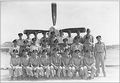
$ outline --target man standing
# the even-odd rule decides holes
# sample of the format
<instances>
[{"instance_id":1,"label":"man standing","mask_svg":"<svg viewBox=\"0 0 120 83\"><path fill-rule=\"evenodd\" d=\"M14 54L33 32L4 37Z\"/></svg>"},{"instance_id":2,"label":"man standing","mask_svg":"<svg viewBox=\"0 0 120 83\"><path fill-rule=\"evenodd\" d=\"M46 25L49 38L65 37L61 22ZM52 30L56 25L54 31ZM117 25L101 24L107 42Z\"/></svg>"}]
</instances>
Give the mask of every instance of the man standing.
<instances>
[{"instance_id":1,"label":"man standing","mask_svg":"<svg viewBox=\"0 0 120 83\"><path fill-rule=\"evenodd\" d=\"M30 38L30 34L26 34L27 38L26 39L28 42L28 46L30 46L32 42L32 40Z\"/></svg>"},{"instance_id":2,"label":"man standing","mask_svg":"<svg viewBox=\"0 0 120 83\"><path fill-rule=\"evenodd\" d=\"M92 35L89 33L91 32L90 29L87 29L87 33L83 38L83 43L87 41L87 39L90 39L90 42L93 43L94 43L94 39Z\"/></svg>"},{"instance_id":3,"label":"man standing","mask_svg":"<svg viewBox=\"0 0 120 83\"><path fill-rule=\"evenodd\" d=\"M77 31L77 35L74 37L73 42L77 36L79 38L79 42L82 43L83 43L83 39L80 35L80 33L81 32Z\"/></svg>"},{"instance_id":4,"label":"man standing","mask_svg":"<svg viewBox=\"0 0 120 83\"><path fill-rule=\"evenodd\" d=\"M73 42L73 38L71 36L71 32L69 30L68 34L68 38L67 36L68 42L68 43L70 46Z\"/></svg>"},{"instance_id":5,"label":"man standing","mask_svg":"<svg viewBox=\"0 0 120 83\"><path fill-rule=\"evenodd\" d=\"M24 45L23 44L23 39L22 38L23 34L21 33L18 34L19 38L17 41L17 44L20 46Z\"/></svg>"},{"instance_id":6,"label":"man standing","mask_svg":"<svg viewBox=\"0 0 120 83\"><path fill-rule=\"evenodd\" d=\"M40 43L44 43L43 40L46 40L46 33L44 32L42 33L43 37L40 39Z\"/></svg>"},{"instance_id":7,"label":"man standing","mask_svg":"<svg viewBox=\"0 0 120 83\"><path fill-rule=\"evenodd\" d=\"M96 69L97 67L96 75L98 76L100 72L100 63L102 67L102 71L105 78L106 75L105 68L104 60L105 62L106 56L106 47L104 43L102 42L101 41L101 36L97 36L96 38L98 42L95 44L95 49L94 50L96 62Z\"/></svg>"},{"instance_id":8,"label":"man standing","mask_svg":"<svg viewBox=\"0 0 120 83\"><path fill-rule=\"evenodd\" d=\"M22 52L24 43L24 40L22 38L23 34L21 33L18 34L19 38L17 41L18 46L20 46L19 55L20 56L22 56Z\"/></svg>"},{"instance_id":9,"label":"man standing","mask_svg":"<svg viewBox=\"0 0 120 83\"><path fill-rule=\"evenodd\" d=\"M20 46L17 45L17 40L13 40L12 44L13 42L13 46L9 49L10 56L11 54L12 56L13 50L17 50L19 54Z\"/></svg>"},{"instance_id":10,"label":"man standing","mask_svg":"<svg viewBox=\"0 0 120 83\"><path fill-rule=\"evenodd\" d=\"M60 46L63 42L64 36L63 38L64 35L62 31L62 30L59 31L60 34L61 35L56 38L58 39Z\"/></svg>"}]
</instances>

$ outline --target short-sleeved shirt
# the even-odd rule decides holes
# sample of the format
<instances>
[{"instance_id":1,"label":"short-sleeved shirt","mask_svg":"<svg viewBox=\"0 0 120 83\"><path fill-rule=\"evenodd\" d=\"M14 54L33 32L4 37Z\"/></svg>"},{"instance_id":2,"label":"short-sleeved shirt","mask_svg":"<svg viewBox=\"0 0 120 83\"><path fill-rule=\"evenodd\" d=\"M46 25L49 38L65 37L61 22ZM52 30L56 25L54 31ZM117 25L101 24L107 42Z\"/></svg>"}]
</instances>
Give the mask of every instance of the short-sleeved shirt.
<instances>
[{"instance_id":1,"label":"short-sleeved shirt","mask_svg":"<svg viewBox=\"0 0 120 83\"><path fill-rule=\"evenodd\" d=\"M49 37L52 31L54 31L56 36L59 36L59 30L56 29L52 30L50 28L48 35Z\"/></svg>"},{"instance_id":2,"label":"short-sleeved shirt","mask_svg":"<svg viewBox=\"0 0 120 83\"><path fill-rule=\"evenodd\" d=\"M28 41L28 45L31 45L32 43L32 39L25 39Z\"/></svg>"},{"instance_id":3,"label":"short-sleeved shirt","mask_svg":"<svg viewBox=\"0 0 120 83\"><path fill-rule=\"evenodd\" d=\"M95 45L95 50L96 52L100 52L104 53L105 52L104 47L105 49L105 44L102 42L101 44L97 43Z\"/></svg>"},{"instance_id":4,"label":"short-sleeved shirt","mask_svg":"<svg viewBox=\"0 0 120 83\"><path fill-rule=\"evenodd\" d=\"M39 46L40 44L40 40L38 38L36 41L36 46Z\"/></svg>"},{"instance_id":5,"label":"short-sleeved shirt","mask_svg":"<svg viewBox=\"0 0 120 83\"><path fill-rule=\"evenodd\" d=\"M20 57L11 57L11 60L10 61L13 66L16 66L21 64L21 62Z\"/></svg>"},{"instance_id":6,"label":"short-sleeved shirt","mask_svg":"<svg viewBox=\"0 0 120 83\"><path fill-rule=\"evenodd\" d=\"M84 43L83 48L84 48L84 52L93 52L94 46L92 43Z\"/></svg>"},{"instance_id":7,"label":"short-sleeved shirt","mask_svg":"<svg viewBox=\"0 0 120 83\"><path fill-rule=\"evenodd\" d=\"M59 50L60 52L60 46L58 45L53 45L50 49L51 53L53 53L53 51L55 48Z\"/></svg>"},{"instance_id":8,"label":"short-sleeved shirt","mask_svg":"<svg viewBox=\"0 0 120 83\"><path fill-rule=\"evenodd\" d=\"M42 41L48 39L46 37L42 37L40 40L40 43L44 42Z\"/></svg>"},{"instance_id":9,"label":"short-sleeved shirt","mask_svg":"<svg viewBox=\"0 0 120 83\"><path fill-rule=\"evenodd\" d=\"M61 56L59 55L60 56L56 55L54 56L52 56L52 63L57 66L60 66L61 64ZM56 56L56 57L55 58L55 56Z\"/></svg>"},{"instance_id":10,"label":"short-sleeved shirt","mask_svg":"<svg viewBox=\"0 0 120 83\"><path fill-rule=\"evenodd\" d=\"M73 64L77 66L78 68L81 64L82 66L82 60L83 59L79 58L72 57L71 62L70 60L70 64Z\"/></svg>"},{"instance_id":11,"label":"short-sleeved shirt","mask_svg":"<svg viewBox=\"0 0 120 83\"><path fill-rule=\"evenodd\" d=\"M61 50L65 51L63 50L67 49L70 49L70 45L66 45L64 44L62 45L61 46Z\"/></svg>"},{"instance_id":12,"label":"short-sleeved shirt","mask_svg":"<svg viewBox=\"0 0 120 83\"><path fill-rule=\"evenodd\" d=\"M43 50L47 50L47 52L50 52L50 46L47 45L46 47L41 47L41 53Z\"/></svg>"},{"instance_id":13,"label":"short-sleeved shirt","mask_svg":"<svg viewBox=\"0 0 120 83\"><path fill-rule=\"evenodd\" d=\"M50 46L51 48L53 44L54 46L54 40L57 38L55 37L49 37L48 39L48 43Z\"/></svg>"},{"instance_id":14,"label":"short-sleeved shirt","mask_svg":"<svg viewBox=\"0 0 120 83\"><path fill-rule=\"evenodd\" d=\"M64 37L59 36L55 38L59 40L58 41L59 43L63 43L63 41Z\"/></svg>"},{"instance_id":15,"label":"short-sleeved shirt","mask_svg":"<svg viewBox=\"0 0 120 83\"><path fill-rule=\"evenodd\" d=\"M39 50L39 47L36 45L31 45L30 48L31 53L33 50Z\"/></svg>"},{"instance_id":16,"label":"short-sleeved shirt","mask_svg":"<svg viewBox=\"0 0 120 83\"><path fill-rule=\"evenodd\" d=\"M80 43L78 44L73 43L71 46L71 49L74 53L75 50L79 50L81 52L83 49L83 44Z\"/></svg>"},{"instance_id":17,"label":"short-sleeved shirt","mask_svg":"<svg viewBox=\"0 0 120 83\"><path fill-rule=\"evenodd\" d=\"M41 65L41 56L38 56L37 61L38 61L38 65Z\"/></svg>"},{"instance_id":18,"label":"short-sleeved shirt","mask_svg":"<svg viewBox=\"0 0 120 83\"><path fill-rule=\"evenodd\" d=\"M21 64L24 66L28 66L29 64L29 59L31 58L27 57L21 57Z\"/></svg>"},{"instance_id":19,"label":"short-sleeved shirt","mask_svg":"<svg viewBox=\"0 0 120 83\"><path fill-rule=\"evenodd\" d=\"M24 39L19 40L21 39L18 39L17 41L18 46L23 46L24 45L24 41L23 43Z\"/></svg>"},{"instance_id":20,"label":"short-sleeved shirt","mask_svg":"<svg viewBox=\"0 0 120 83\"><path fill-rule=\"evenodd\" d=\"M71 57L62 57L62 61L65 66L68 66L70 63ZM66 56L65 54L64 56Z\"/></svg>"},{"instance_id":21,"label":"short-sleeved shirt","mask_svg":"<svg viewBox=\"0 0 120 83\"><path fill-rule=\"evenodd\" d=\"M41 59L41 63L44 67L45 66L51 65L50 64L51 61L49 57L46 57L46 55L42 55L40 61Z\"/></svg>"},{"instance_id":22,"label":"short-sleeved shirt","mask_svg":"<svg viewBox=\"0 0 120 83\"><path fill-rule=\"evenodd\" d=\"M38 65L38 61L37 57L38 59L37 55L35 58L31 57L30 56L30 61L29 61L31 65L33 65L35 67L39 66Z\"/></svg>"},{"instance_id":23,"label":"short-sleeved shirt","mask_svg":"<svg viewBox=\"0 0 120 83\"><path fill-rule=\"evenodd\" d=\"M76 36L74 37L73 41L75 41L75 38L78 37L79 37L79 42L82 43L83 43L83 39L82 36Z\"/></svg>"},{"instance_id":24,"label":"short-sleeved shirt","mask_svg":"<svg viewBox=\"0 0 120 83\"><path fill-rule=\"evenodd\" d=\"M68 44L72 44L73 42L73 38L71 37L67 37L68 41Z\"/></svg>"},{"instance_id":25,"label":"short-sleeved shirt","mask_svg":"<svg viewBox=\"0 0 120 83\"><path fill-rule=\"evenodd\" d=\"M85 35L83 38L83 43L89 41L87 39L90 39L90 42L93 43L94 43L94 37L91 35ZM88 37L89 38L87 38L87 37Z\"/></svg>"},{"instance_id":26,"label":"short-sleeved shirt","mask_svg":"<svg viewBox=\"0 0 120 83\"><path fill-rule=\"evenodd\" d=\"M13 54L13 50L17 50L19 54L20 46L15 46L17 47L12 46L14 47L9 48L9 53L12 54Z\"/></svg>"},{"instance_id":27,"label":"short-sleeved shirt","mask_svg":"<svg viewBox=\"0 0 120 83\"><path fill-rule=\"evenodd\" d=\"M84 65L86 65L91 66L91 65L95 66L95 58L93 57L84 57Z\"/></svg>"}]
</instances>

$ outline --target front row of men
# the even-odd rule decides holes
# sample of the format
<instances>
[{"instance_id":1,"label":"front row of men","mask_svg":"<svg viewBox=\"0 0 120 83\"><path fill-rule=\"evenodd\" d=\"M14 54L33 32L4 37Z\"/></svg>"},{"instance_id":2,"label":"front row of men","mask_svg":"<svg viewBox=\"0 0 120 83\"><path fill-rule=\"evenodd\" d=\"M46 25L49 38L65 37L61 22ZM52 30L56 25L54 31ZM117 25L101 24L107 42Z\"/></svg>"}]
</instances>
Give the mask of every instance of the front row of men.
<instances>
[{"instance_id":1,"label":"front row of men","mask_svg":"<svg viewBox=\"0 0 120 83\"><path fill-rule=\"evenodd\" d=\"M89 41L89 40L83 44L79 44L76 38L76 42L69 47L61 51L60 52L59 48L54 48L53 47L52 52L49 53L47 49L43 49L40 53L39 51L34 49L35 50L29 50L31 51L30 53L27 49L23 49L21 55L23 56L18 56L18 50L14 49L12 53L11 54L11 60L10 64L11 68L8 70L10 70L10 74L11 78L15 78L19 79L28 77L29 78L43 78L41 77L52 78L56 77L59 78L71 78L88 79L93 79L94 77L99 75L100 71L100 64L101 64L104 77L105 76L106 76L105 72L104 63L105 56L104 55L105 51L105 47L104 43L101 42L101 36L97 36L96 38L98 41L95 45L94 47Z\"/></svg>"}]
</instances>

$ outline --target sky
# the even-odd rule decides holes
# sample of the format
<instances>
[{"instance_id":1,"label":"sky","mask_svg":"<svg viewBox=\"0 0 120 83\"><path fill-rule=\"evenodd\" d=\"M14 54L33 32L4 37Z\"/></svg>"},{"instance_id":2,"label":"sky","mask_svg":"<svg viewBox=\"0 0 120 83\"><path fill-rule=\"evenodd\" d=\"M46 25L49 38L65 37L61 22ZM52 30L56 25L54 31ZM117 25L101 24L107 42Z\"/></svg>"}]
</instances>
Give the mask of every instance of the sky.
<instances>
[{"instance_id":1,"label":"sky","mask_svg":"<svg viewBox=\"0 0 120 83\"><path fill-rule=\"evenodd\" d=\"M95 37L100 34L102 37L102 41L106 44L108 45L119 44L119 5L118 1L113 1L115 0L111 1L53 1L53 2L57 3L57 18L56 29L67 28L82 27L89 28L91 29L91 33L94 37L96 43L96 41ZM18 38L17 34L20 32L22 32L26 29L44 29L48 30L52 25L51 10L51 5L52 1L11 1L6 1L1 3L1 43L2 43L14 40L14 39ZM83 35L86 33L82 34Z\"/></svg>"}]
</instances>

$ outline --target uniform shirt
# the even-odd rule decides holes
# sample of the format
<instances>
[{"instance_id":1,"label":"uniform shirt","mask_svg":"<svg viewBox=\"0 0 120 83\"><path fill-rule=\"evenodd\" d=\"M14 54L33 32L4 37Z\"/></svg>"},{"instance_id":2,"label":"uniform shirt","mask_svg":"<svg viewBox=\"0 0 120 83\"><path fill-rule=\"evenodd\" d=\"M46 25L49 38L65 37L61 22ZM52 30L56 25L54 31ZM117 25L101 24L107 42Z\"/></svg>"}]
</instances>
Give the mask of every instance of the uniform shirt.
<instances>
[{"instance_id":1,"label":"uniform shirt","mask_svg":"<svg viewBox=\"0 0 120 83\"><path fill-rule=\"evenodd\" d=\"M55 38L57 39L59 43L63 43L63 41L64 37L59 36Z\"/></svg>"},{"instance_id":2,"label":"uniform shirt","mask_svg":"<svg viewBox=\"0 0 120 83\"><path fill-rule=\"evenodd\" d=\"M56 66L60 66L61 64L61 55L57 54L57 55L52 56L52 63Z\"/></svg>"},{"instance_id":3,"label":"uniform shirt","mask_svg":"<svg viewBox=\"0 0 120 83\"><path fill-rule=\"evenodd\" d=\"M81 52L83 49L83 44L80 43L78 44L73 43L71 46L71 49L74 53L75 50L79 50Z\"/></svg>"},{"instance_id":4,"label":"uniform shirt","mask_svg":"<svg viewBox=\"0 0 120 83\"><path fill-rule=\"evenodd\" d=\"M60 46L58 45L54 45L50 48L50 52L53 53L53 49L55 49L55 48L59 50L60 52Z\"/></svg>"},{"instance_id":5,"label":"uniform shirt","mask_svg":"<svg viewBox=\"0 0 120 83\"><path fill-rule=\"evenodd\" d=\"M71 58L69 54L69 57L65 57L68 55L64 55L62 58L62 62L65 66L69 66L69 65Z\"/></svg>"},{"instance_id":6,"label":"uniform shirt","mask_svg":"<svg viewBox=\"0 0 120 83\"><path fill-rule=\"evenodd\" d=\"M20 40L19 38L17 41L18 46L23 46L24 45L23 41L25 40L23 39Z\"/></svg>"},{"instance_id":7,"label":"uniform shirt","mask_svg":"<svg viewBox=\"0 0 120 83\"><path fill-rule=\"evenodd\" d=\"M47 50L47 52L50 52L50 46L46 45L48 46L44 47L42 45L41 49L41 53L43 50Z\"/></svg>"},{"instance_id":8,"label":"uniform shirt","mask_svg":"<svg viewBox=\"0 0 120 83\"><path fill-rule=\"evenodd\" d=\"M105 49L105 45L102 41L101 43L96 43L95 46L95 50L96 52L100 52L104 53L105 52L104 47Z\"/></svg>"},{"instance_id":9,"label":"uniform shirt","mask_svg":"<svg viewBox=\"0 0 120 83\"><path fill-rule=\"evenodd\" d=\"M72 57L71 62L70 60L70 64L74 64L76 67L80 67L82 65L82 61L84 61L80 58Z\"/></svg>"},{"instance_id":10,"label":"uniform shirt","mask_svg":"<svg viewBox=\"0 0 120 83\"><path fill-rule=\"evenodd\" d=\"M29 47L32 43L32 40L30 39L26 39L28 42Z\"/></svg>"},{"instance_id":11,"label":"uniform shirt","mask_svg":"<svg viewBox=\"0 0 120 83\"><path fill-rule=\"evenodd\" d=\"M32 66L33 64L33 67L37 67L38 65L38 56L34 57L30 57L30 61L29 61Z\"/></svg>"},{"instance_id":12,"label":"uniform shirt","mask_svg":"<svg viewBox=\"0 0 120 83\"><path fill-rule=\"evenodd\" d=\"M84 57L84 65L87 66L95 66L95 58L93 57Z\"/></svg>"},{"instance_id":13,"label":"uniform shirt","mask_svg":"<svg viewBox=\"0 0 120 83\"><path fill-rule=\"evenodd\" d=\"M93 52L94 48L94 45L91 43L84 43L83 48L84 48L84 52Z\"/></svg>"},{"instance_id":14,"label":"uniform shirt","mask_svg":"<svg viewBox=\"0 0 120 83\"><path fill-rule=\"evenodd\" d=\"M38 50L39 52L39 47L36 45L31 45L30 48L31 53L33 50Z\"/></svg>"},{"instance_id":15,"label":"uniform shirt","mask_svg":"<svg viewBox=\"0 0 120 83\"><path fill-rule=\"evenodd\" d=\"M44 42L42 41L48 38L45 37L42 37L40 40L40 43Z\"/></svg>"},{"instance_id":16,"label":"uniform shirt","mask_svg":"<svg viewBox=\"0 0 120 83\"><path fill-rule=\"evenodd\" d=\"M48 39L48 43L50 46L51 48L53 44L54 46L54 40L57 38L55 37L49 37Z\"/></svg>"},{"instance_id":17,"label":"uniform shirt","mask_svg":"<svg viewBox=\"0 0 120 83\"><path fill-rule=\"evenodd\" d=\"M71 37L67 37L68 41L68 44L72 44L73 42L73 38Z\"/></svg>"},{"instance_id":18,"label":"uniform shirt","mask_svg":"<svg viewBox=\"0 0 120 83\"><path fill-rule=\"evenodd\" d=\"M88 37L89 38L91 43L94 43L94 39L92 35L85 35L83 38L83 43L88 41L87 38Z\"/></svg>"},{"instance_id":19,"label":"uniform shirt","mask_svg":"<svg viewBox=\"0 0 120 83\"><path fill-rule=\"evenodd\" d=\"M40 44L40 39L36 39L36 46L39 46Z\"/></svg>"},{"instance_id":20,"label":"uniform shirt","mask_svg":"<svg viewBox=\"0 0 120 83\"><path fill-rule=\"evenodd\" d=\"M10 64L12 64L14 66L20 65L21 61L20 62L20 57L11 57ZM17 55L16 54L16 56L17 56Z\"/></svg>"},{"instance_id":21,"label":"uniform shirt","mask_svg":"<svg viewBox=\"0 0 120 83\"><path fill-rule=\"evenodd\" d=\"M13 54L13 50L17 50L19 54L20 46L15 46L17 47L11 46L13 47L9 48L9 53L12 54Z\"/></svg>"},{"instance_id":22,"label":"uniform shirt","mask_svg":"<svg viewBox=\"0 0 120 83\"><path fill-rule=\"evenodd\" d=\"M82 43L83 43L83 39L82 36L76 36L74 37L73 41L75 41L75 38L78 37L79 37L79 42Z\"/></svg>"},{"instance_id":23,"label":"uniform shirt","mask_svg":"<svg viewBox=\"0 0 120 83\"><path fill-rule=\"evenodd\" d=\"M38 56L37 61L38 61L38 65L41 65L41 56L42 55Z\"/></svg>"},{"instance_id":24,"label":"uniform shirt","mask_svg":"<svg viewBox=\"0 0 120 83\"><path fill-rule=\"evenodd\" d=\"M77 58L81 58L79 57L83 56L82 52L76 53L75 51L72 55L72 57Z\"/></svg>"},{"instance_id":25,"label":"uniform shirt","mask_svg":"<svg viewBox=\"0 0 120 83\"><path fill-rule=\"evenodd\" d=\"M59 30L56 29L52 30L50 28L48 35L49 36L50 36L52 31L54 31L56 36L59 36Z\"/></svg>"},{"instance_id":26,"label":"uniform shirt","mask_svg":"<svg viewBox=\"0 0 120 83\"><path fill-rule=\"evenodd\" d=\"M46 55L42 55L40 61L41 59L41 64L44 66L48 66L50 63L50 58ZM46 58L46 56L47 56L47 57Z\"/></svg>"},{"instance_id":27,"label":"uniform shirt","mask_svg":"<svg viewBox=\"0 0 120 83\"><path fill-rule=\"evenodd\" d=\"M62 47L63 50L68 49L70 49L70 46L68 45L63 44Z\"/></svg>"},{"instance_id":28,"label":"uniform shirt","mask_svg":"<svg viewBox=\"0 0 120 83\"><path fill-rule=\"evenodd\" d=\"M28 66L29 64L29 57L21 57L21 64L24 66Z\"/></svg>"}]
</instances>

